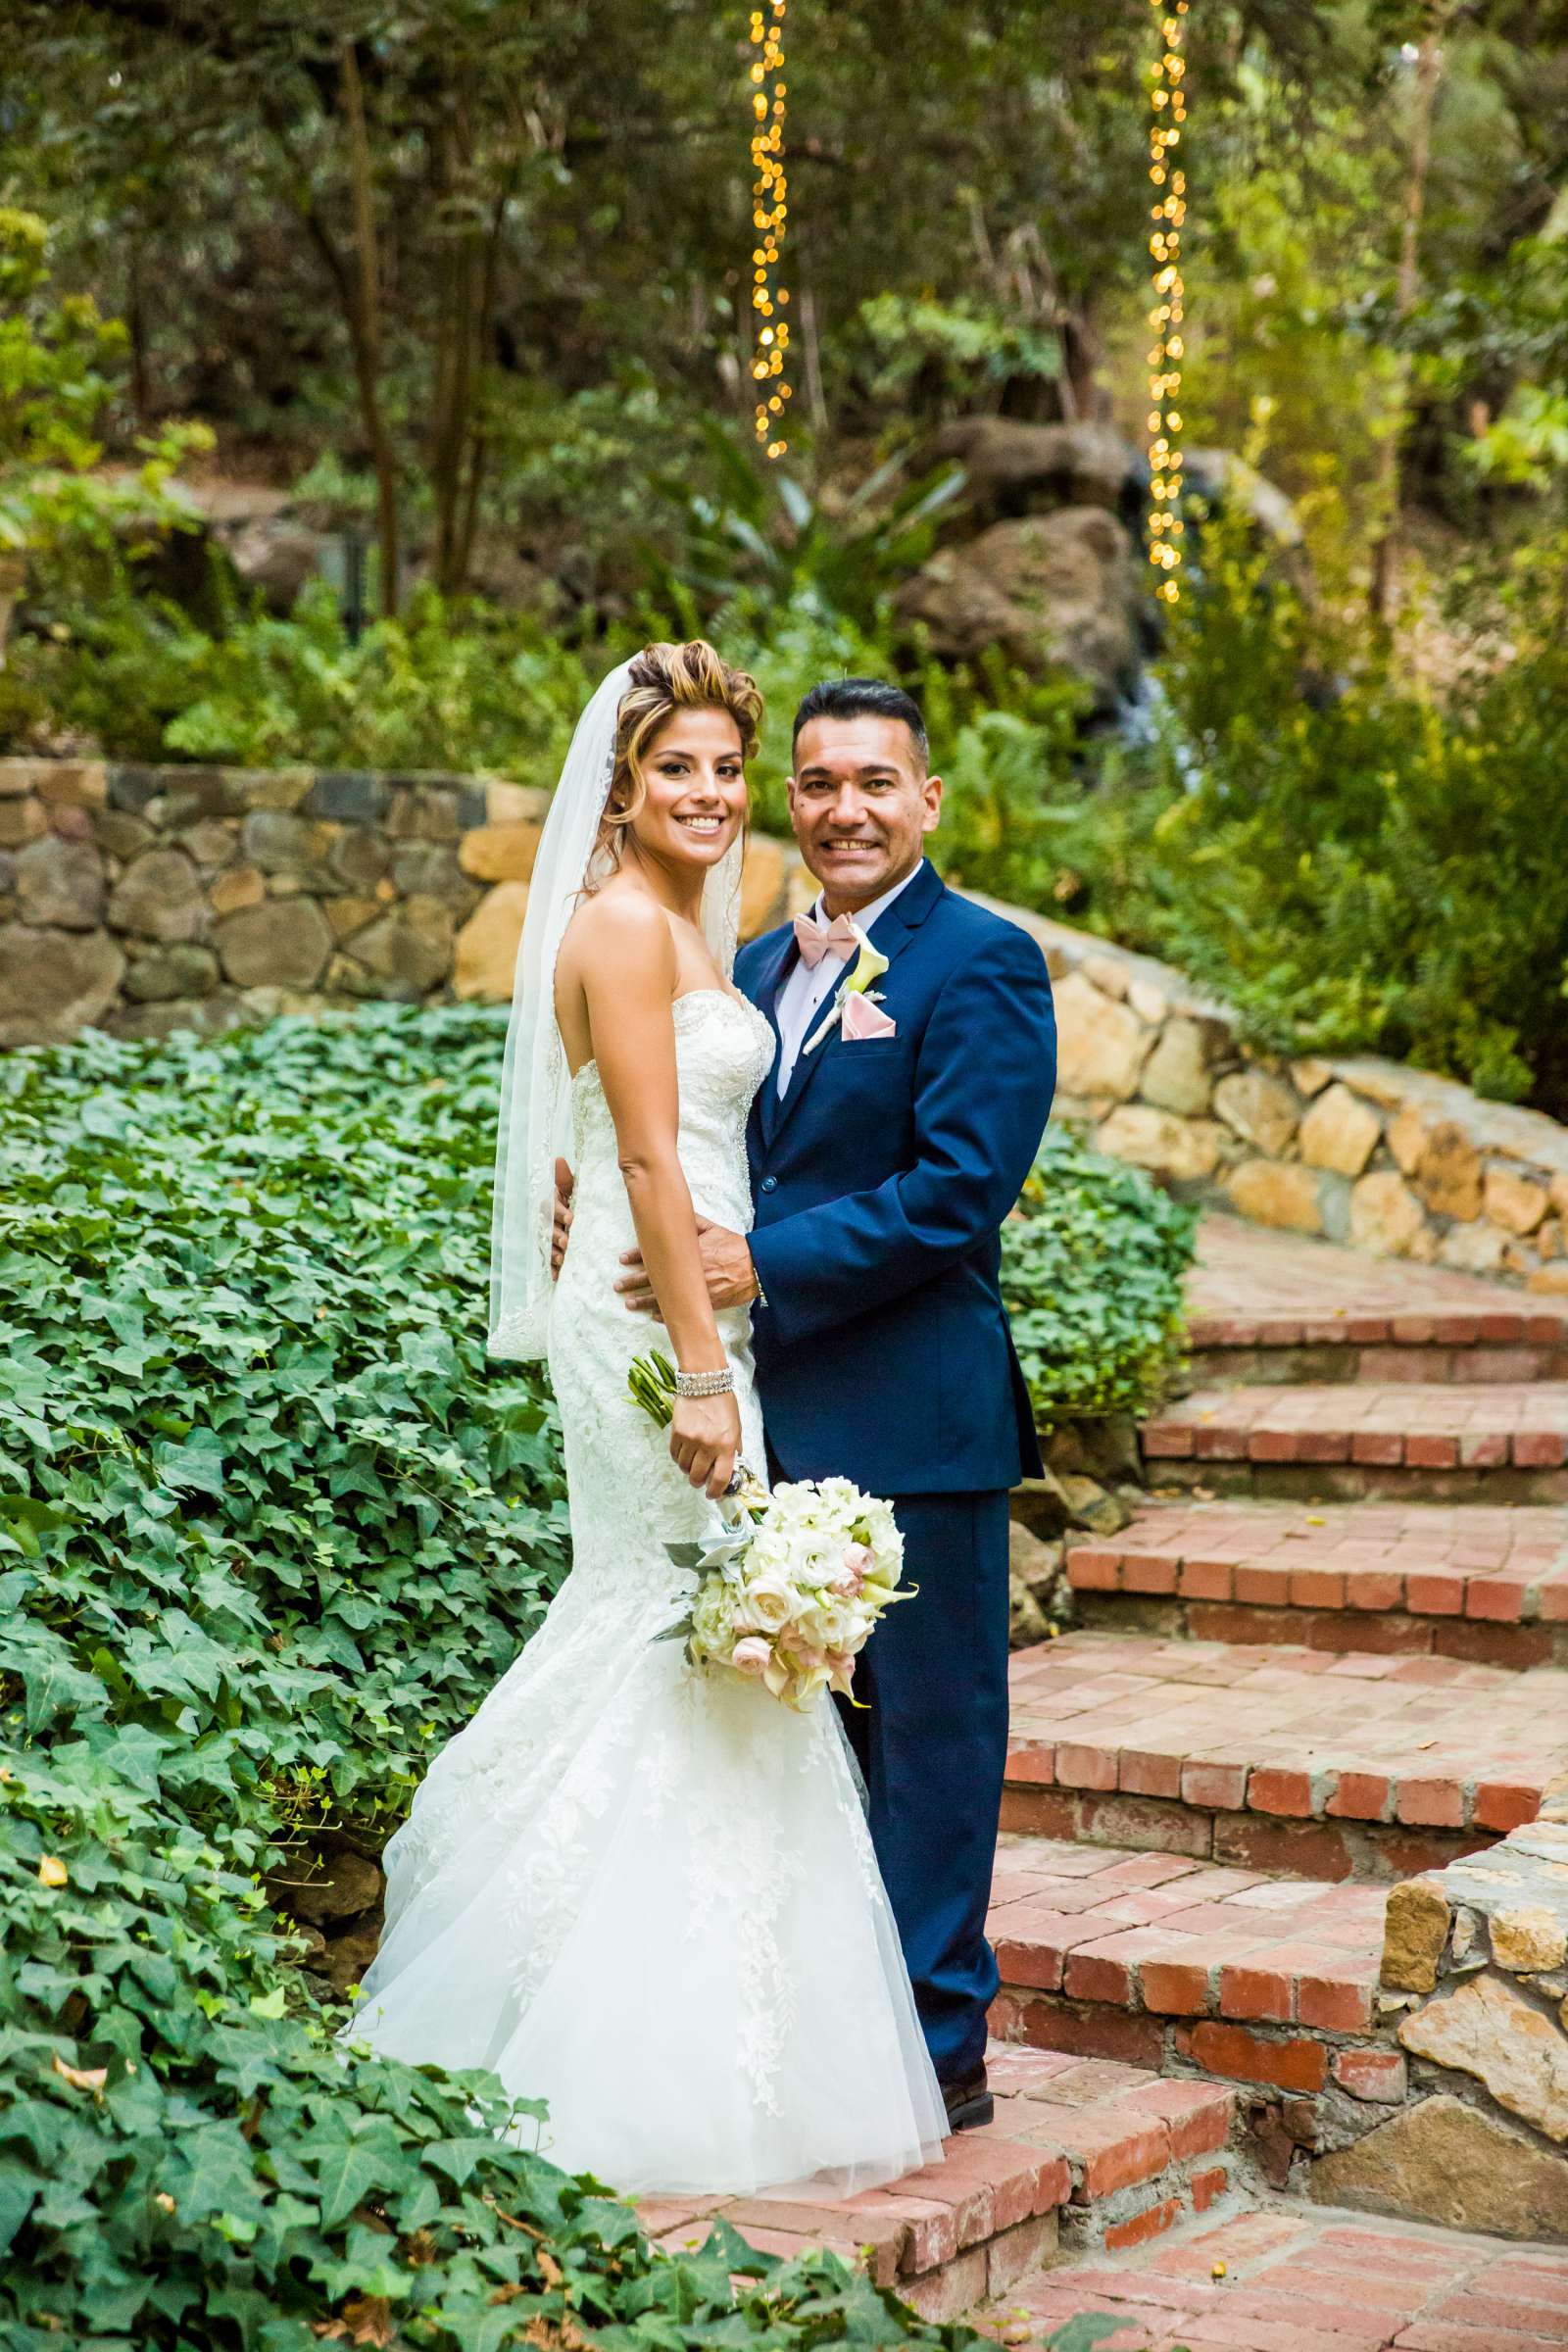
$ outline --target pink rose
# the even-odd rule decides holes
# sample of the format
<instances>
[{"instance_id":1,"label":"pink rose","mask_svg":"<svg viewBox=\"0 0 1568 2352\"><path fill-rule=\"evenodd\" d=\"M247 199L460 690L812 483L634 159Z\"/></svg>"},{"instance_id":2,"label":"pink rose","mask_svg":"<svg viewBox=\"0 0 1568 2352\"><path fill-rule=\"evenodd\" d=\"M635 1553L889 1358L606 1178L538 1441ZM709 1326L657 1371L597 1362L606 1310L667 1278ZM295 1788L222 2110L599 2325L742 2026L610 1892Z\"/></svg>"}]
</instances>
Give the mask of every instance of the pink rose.
<instances>
[{"instance_id":1,"label":"pink rose","mask_svg":"<svg viewBox=\"0 0 1568 2352\"><path fill-rule=\"evenodd\" d=\"M760 1680L772 1660L772 1649L768 1640L759 1635L751 1635L741 1640L732 1651L730 1662L740 1674Z\"/></svg>"},{"instance_id":2,"label":"pink rose","mask_svg":"<svg viewBox=\"0 0 1568 2352\"><path fill-rule=\"evenodd\" d=\"M868 1545L856 1542L847 1547L844 1557L844 1578L834 1585L833 1591L852 1594L858 1593L868 1573L874 1564L874 1554Z\"/></svg>"}]
</instances>

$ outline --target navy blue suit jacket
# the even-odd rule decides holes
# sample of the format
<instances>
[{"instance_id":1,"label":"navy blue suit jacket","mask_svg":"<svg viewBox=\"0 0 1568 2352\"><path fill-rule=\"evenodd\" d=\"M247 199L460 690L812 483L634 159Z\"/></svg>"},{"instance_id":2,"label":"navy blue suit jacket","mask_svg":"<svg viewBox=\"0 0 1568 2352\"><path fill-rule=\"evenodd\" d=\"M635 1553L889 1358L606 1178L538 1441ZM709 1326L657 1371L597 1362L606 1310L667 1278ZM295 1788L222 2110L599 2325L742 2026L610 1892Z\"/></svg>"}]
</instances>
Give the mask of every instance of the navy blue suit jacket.
<instances>
[{"instance_id":1,"label":"navy blue suit jacket","mask_svg":"<svg viewBox=\"0 0 1568 2352\"><path fill-rule=\"evenodd\" d=\"M1022 929L950 892L927 861L868 933L891 966L878 984L895 1036L849 1042L837 1029L797 1062L782 1103L770 1072L754 1104L748 1136L757 1211L751 1250L767 1302L754 1310L754 1348L770 1444L788 1477L842 1475L882 1495L1006 1489L1041 1469L1031 1406L1001 1298L999 1231L1036 1155L1054 1089L1055 1038L1050 980L1040 948ZM799 955L788 924L748 945L736 962L736 983L773 1020L777 997Z\"/></svg>"}]
</instances>

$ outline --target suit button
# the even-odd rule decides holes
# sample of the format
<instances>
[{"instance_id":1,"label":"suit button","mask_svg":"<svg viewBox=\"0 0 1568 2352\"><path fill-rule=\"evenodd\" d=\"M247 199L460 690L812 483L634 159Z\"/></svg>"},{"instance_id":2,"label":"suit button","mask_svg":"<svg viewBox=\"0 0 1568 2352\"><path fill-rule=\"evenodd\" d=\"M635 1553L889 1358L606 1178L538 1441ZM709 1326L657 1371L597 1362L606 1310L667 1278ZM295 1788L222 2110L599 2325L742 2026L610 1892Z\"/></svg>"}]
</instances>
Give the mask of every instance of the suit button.
<instances>
[{"instance_id":1,"label":"suit button","mask_svg":"<svg viewBox=\"0 0 1568 2352\"><path fill-rule=\"evenodd\" d=\"M778 1179L771 1174L761 1179L760 1190L765 1193L770 1193L776 1189Z\"/></svg>"}]
</instances>

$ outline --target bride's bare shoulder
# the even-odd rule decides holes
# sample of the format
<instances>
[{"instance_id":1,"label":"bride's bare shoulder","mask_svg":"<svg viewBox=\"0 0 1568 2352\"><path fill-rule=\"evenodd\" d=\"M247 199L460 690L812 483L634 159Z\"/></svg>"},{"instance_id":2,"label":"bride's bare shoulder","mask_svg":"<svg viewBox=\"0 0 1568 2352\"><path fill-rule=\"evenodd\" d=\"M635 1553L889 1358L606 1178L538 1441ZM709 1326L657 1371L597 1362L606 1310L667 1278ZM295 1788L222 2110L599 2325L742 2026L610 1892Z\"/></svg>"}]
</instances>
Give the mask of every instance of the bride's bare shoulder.
<instances>
[{"instance_id":1,"label":"bride's bare shoulder","mask_svg":"<svg viewBox=\"0 0 1568 2352\"><path fill-rule=\"evenodd\" d=\"M677 968L675 944L667 915L645 892L609 885L584 901L573 914L563 939L558 968L564 978L585 973L588 966L647 985L666 978L672 992Z\"/></svg>"}]
</instances>

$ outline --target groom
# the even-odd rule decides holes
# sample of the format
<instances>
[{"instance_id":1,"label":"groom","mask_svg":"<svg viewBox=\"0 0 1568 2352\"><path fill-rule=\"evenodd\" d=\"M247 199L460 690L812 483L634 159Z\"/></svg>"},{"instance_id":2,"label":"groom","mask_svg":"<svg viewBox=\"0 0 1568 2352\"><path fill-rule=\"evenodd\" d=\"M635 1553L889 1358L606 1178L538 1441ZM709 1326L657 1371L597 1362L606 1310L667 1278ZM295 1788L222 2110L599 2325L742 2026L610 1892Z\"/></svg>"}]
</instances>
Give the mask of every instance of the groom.
<instances>
[{"instance_id":1,"label":"groom","mask_svg":"<svg viewBox=\"0 0 1568 2352\"><path fill-rule=\"evenodd\" d=\"M917 1597L888 1614L859 1659L847 1729L868 1787L872 1836L953 2130L990 2121L985 2018L1000 1980L984 1934L1007 1738L1008 1489L1041 1467L1030 1404L999 1291L999 1233L1037 1152L1054 1087L1054 1025L1047 965L1024 931L948 891L923 853L943 802L918 706L893 684L853 678L812 687L797 712L790 808L797 843L821 891L812 910L746 947L734 978L774 1026L778 1056L754 1104L749 1139L757 1221L749 1237L707 1225L701 1247L715 1308L751 1302L757 1369L774 1478L845 1477L893 1501ZM844 1020L834 1002L858 956L857 928L888 961L870 1016ZM655 1304L635 1252L617 1286L644 1312Z\"/></svg>"}]
</instances>

